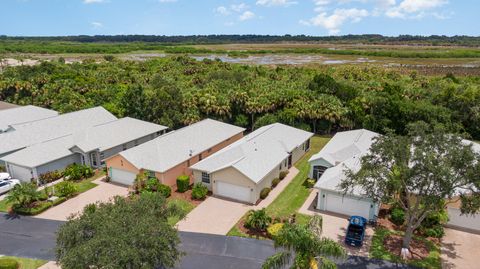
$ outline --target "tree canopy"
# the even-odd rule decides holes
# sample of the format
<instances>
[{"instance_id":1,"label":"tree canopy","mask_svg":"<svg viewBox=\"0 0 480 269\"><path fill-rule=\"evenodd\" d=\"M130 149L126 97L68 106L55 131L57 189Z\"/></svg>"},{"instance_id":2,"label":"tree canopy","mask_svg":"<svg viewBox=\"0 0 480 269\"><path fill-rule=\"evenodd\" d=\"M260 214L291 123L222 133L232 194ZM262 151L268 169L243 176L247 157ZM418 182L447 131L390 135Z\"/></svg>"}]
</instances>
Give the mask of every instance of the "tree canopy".
<instances>
[{"instance_id":1,"label":"tree canopy","mask_svg":"<svg viewBox=\"0 0 480 269\"><path fill-rule=\"evenodd\" d=\"M480 208L480 153L474 150L471 143L467 143L458 136L448 132L442 127L432 127L422 122L418 122L409 126L407 135L397 135L391 132L384 136L378 137L371 147L370 152L361 158L361 167L359 171L347 170L347 177L339 186L347 193L356 188L361 190L364 195L375 200L400 206L406 213L405 234L402 247L408 248L414 231L418 228L424 219L431 213L443 210L447 204L461 201L461 211L465 214L473 214L478 212Z\"/></svg>"},{"instance_id":2,"label":"tree canopy","mask_svg":"<svg viewBox=\"0 0 480 269\"><path fill-rule=\"evenodd\" d=\"M176 229L169 224L167 218L174 216L183 217L185 213L179 208L174 205L168 205L162 195L148 193L129 199L121 197L115 197L111 203L101 203L88 205L81 215L70 218L68 222L59 228L56 251L57 260L62 268L158 268L172 268L182 255L178 249L179 239Z\"/></svg>"}]
</instances>

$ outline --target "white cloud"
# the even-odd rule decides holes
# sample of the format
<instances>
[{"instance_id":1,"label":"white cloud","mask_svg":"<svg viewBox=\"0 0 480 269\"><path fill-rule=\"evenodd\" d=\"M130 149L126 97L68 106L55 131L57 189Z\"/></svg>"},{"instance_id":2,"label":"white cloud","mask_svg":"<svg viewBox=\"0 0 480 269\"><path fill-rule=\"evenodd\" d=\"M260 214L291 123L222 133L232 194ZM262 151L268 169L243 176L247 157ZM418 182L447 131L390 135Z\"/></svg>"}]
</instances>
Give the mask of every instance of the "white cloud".
<instances>
[{"instance_id":1,"label":"white cloud","mask_svg":"<svg viewBox=\"0 0 480 269\"><path fill-rule=\"evenodd\" d=\"M83 3L86 4L101 3L106 1L104 0L84 0Z\"/></svg>"},{"instance_id":2,"label":"white cloud","mask_svg":"<svg viewBox=\"0 0 480 269\"><path fill-rule=\"evenodd\" d=\"M241 3L239 4L232 4L230 7L230 9L236 12L240 12L248 8L248 7L245 3Z\"/></svg>"},{"instance_id":3,"label":"white cloud","mask_svg":"<svg viewBox=\"0 0 480 269\"><path fill-rule=\"evenodd\" d=\"M244 21L252 19L256 16L255 15L253 12L249 11L247 11L243 12L239 17L239 20L242 21Z\"/></svg>"},{"instance_id":4,"label":"white cloud","mask_svg":"<svg viewBox=\"0 0 480 269\"><path fill-rule=\"evenodd\" d=\"M94 29L98 29L103 27L103 24L99 22L92 22L90 23L91 25Z\"/></svg>"},{"instance_id":5,"label":"white cloud","mask_svg":"<svg viewBox=\"0 0 480 269\"><path fill-rule=\"evenodd\" d=\"M285 0L257 0L256 5L267 6L284 6L284 7L288 6L299 3L295 1Z\"/></svg>"},{"instance_id":6,"label":"white cloud","mask_svg":"<svg viewBox=\"0 0 480 269\"><path fill-rule=\"evenodd\" d=\"M440 7L448 3L448 1L444 0L402 0L397 6L395 1L389 5L384 8L386 16L392 18L416 18L416 19L424 17L427 15L432 15L438 18L440 17L434 15L439 13L427 13L427 12Z\"/></svg>"},{"instance_id":7,"label":"white cloud","mask_svg":"<svg viewBox=\"0 0 480 269\"><path fill-rule=\"evenodd\" d=\"M215 11L216 13L226 16L230 14L230 12L227 8L223 6L220 6L216 8Z\"/></svg>"},{"instance_id":8,"label":"white cloud","mask_svg":"<svg viewBox=\"0 0 480 269\"><path fill-rule=\"evenodd\" d=\"M361 21L365 16L366 18L369 14L368 10L362 9L350 8L352 9L335 9L333 13L329 15L327 12L321 12L316 16L306 21L304 20L300 21L300 23L310 26L319 26L324 28L328 30L330 35L335 35L341 32L341 26L347 22L355 23Z\"/></svg>"},{"instance_id":9,"label":"white cloud","mask_svg":"<svg viewBox=\"0 0 480 269\"><path fill-rule=\"evenodd\" d=\"M161 3L168 3L177 2L177 0L157 0Z\"/></svg>"}]
</instances>

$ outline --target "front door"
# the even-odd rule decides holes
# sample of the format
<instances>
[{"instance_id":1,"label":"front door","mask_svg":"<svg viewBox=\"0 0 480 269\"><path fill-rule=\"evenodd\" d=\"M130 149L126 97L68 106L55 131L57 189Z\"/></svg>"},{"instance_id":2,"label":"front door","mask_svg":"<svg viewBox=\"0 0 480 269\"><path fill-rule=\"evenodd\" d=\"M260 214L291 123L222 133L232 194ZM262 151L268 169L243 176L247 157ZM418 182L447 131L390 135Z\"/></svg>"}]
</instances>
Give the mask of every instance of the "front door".
<instances>
[{"instance_id":1,"label":"front door","mask_svg":"<svg viewBox=\"0 0 480 269\"><path fill-rule=\"evenodd\" d=\"M328 167L320 166L313 166L313 178L316 180L318 180L323 174L327 168Z\"/></svg>"},{"instance_id":2,"label":"front door","mask_svg":"<svg viewBox=\"0 0 480 269\"><path fill-rule=\"evenodd\" d=\"M93 167L97 167L98 163L97 159L97 155L96 152L91 152L90 155L91 166Z\"/></svg>"},{"instance_id":3,"label":"front door","mask_svg":"<svg viewBox=\"0 0 480 269\"><path fill-rule=\"evenodd\" d=\"M290 169L292 165L292 155L290 154L288 158L288 168Z\"/></svg>"}]
</instances>

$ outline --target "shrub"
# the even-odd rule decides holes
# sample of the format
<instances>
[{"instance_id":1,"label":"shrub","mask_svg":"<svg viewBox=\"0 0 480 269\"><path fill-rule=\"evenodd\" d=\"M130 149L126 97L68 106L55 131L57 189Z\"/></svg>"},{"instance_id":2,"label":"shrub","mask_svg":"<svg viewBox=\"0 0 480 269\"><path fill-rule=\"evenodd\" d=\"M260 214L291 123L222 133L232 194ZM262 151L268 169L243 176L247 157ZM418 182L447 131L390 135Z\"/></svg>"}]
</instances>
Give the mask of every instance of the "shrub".
<instances>
[{"instance_id":1,"label":"shrub","mask_svg":"<svg viewBox=\"0 0 480 269\"><path fill-rule=\"evenodd\" d=\"M427 215L427 216L422 222L419 228L419 232L429 237L442 238L444 235L444 229L443 225L448 221L448 213L446 210L442 210L438 212L433 212Z\"/></svg>"},{"instance_id":2,"label":"shrub","mask_svg":"<svg viewBox=\"0 0 480 269\"><path fill-rule=\"evenodd\" d=\"M43 202L39 202L33 207L18 207L14 206L13 209L17 214L26 215L36 215L41 213L51 207L53 203L48 201L41 201Z\"/></svg>"},{"instance_id":3,"label":"shrub","mask_svg":"<svg viewBox=\"0 0 480 269\"><path fill-rule=\"evenodd\" d=\"M0 269L15 269L19 268L19 264L15 259L9 258L0 258Z\"/></svg>"},{"instance_id":4,"label":"shrub","mask_svg":"<svg viewBox=\"0 0 480 269\"><path fill-rule=\"evenodd\" d=\"M445 233L444 231L444 227L440 225L439 225L432 228L428 228L421 232L428 237L441 238L443 237Z\"/></svg>"},{"instance_id":5,"label":"shrub","mask_svg":"<svg viewBox=\"0 0 480 269\"><path fill-rule=\"evenodd\" d=\"M271 188L265 188L263 189L262 189L260 193L260 197L261 199L265 199L268 195L271 190Z\"/></svg>"},{"instance_id":6,"label":"shrub","mask_svg":"<svg viewBox=\"0 0 480 269\"><path fill-rule=\"evenodd\" d=\"M199 182L193 186L192 193L191 195L192 199L201 200L206 198L208 192L208 188L203 184Z\"/></svg>"},{"instance_id":7,"label":"shrub","mask_svg":"<svg viewBox=\"0 0 480 269\"><path fill-rule=\"evenodd\" d=\"M50 183L59 179L62 178L62 173L57 170L55 170L53 171L47 172L43 174L40 175L38 179L39 183L43 185L44 184Z\"/></svg>"},{"instance_id":8,"label":"shrub","mask_svg":"<svg viewBox=\"0 0 480 269\"><path fill-rule=\"evenodd\" d=\"M165 197L169 197L171 194L171 188L168 186L164 184L159 184L158 188L158 192L164 196Z\"/></svg>"},{"instance_id":9,"label":"shrub","mask_svg":"<svg viewBox=\"0 0 480 269\"><path fill-rule=\"evenodd\" d=\"M280 180L279 178L274 178L272 181L272 188L274 188L279 184Z\"/></svg>"},{"instance_id":10,"label":"shrub","mask_svg":"<svg viewBox=\"0 0 480 269\"><path fill-rule=\"evenodd\" d=\"M59 198L53 201L52 202L52 206L55 206L60 204L66 201L68 199L65 197L59 197Z\"/></svg>"},{"instance_id":11,"label":"shrub","mask_svg":"<svg viewBox=\"0 0 480 269\"><path fill-rule=\"evenodd\" d=\"M284 171L281 171L279 174L279 179L282 180L287 176L288 172L288 170Z\"/></svg>"},{"instance_id":12,"label":"shrub","mask_svg":"<svg viewBox=\"0 0 480 269\"><path fill-rule=\"evenodd\" d=\"M267 234L272 238L276 236L283 227L285 225L282 223L277 223L270 225L267 229Z\"/></svg>"},{"instance_id":13,"label":"shrub","mask_svg":"<svg viewBox=\"0 0 480 269\"><path fill-rule=\"evenodd\" d=\"M180 175L176 180L177 187L177 191L182 193L186 192L189 188L190 184L190 177L186 175Z\"/></svg>"},{"instance_id":14,"label":"shrub","mask_svg":"<svg viewBox=\"0 0 480 269\"><path fill-rule=\"evenodd\" d=\"M157 178L148 178L145 183L144 190L152 192L156 192L159 191L160 187L160 185L162 185Z\"/></svg>"},{"instance_id":15,"label":"shrub","mask_svg":"<svg viewBox=\"0 0 480 269\"><path fill-rule=\"evenodd\" d=\"M22 182L20 185L15 186L8 194L5 200L9 203L13 204L14 208L27 207L34 202L39 200L41 193L37 192L37 187L35 184Z\"/></svg>"},{"instance_id":16,"label":"shrub","mask_svg":"<svg viewBox=\"0 0 480 269\"><path fill-rule=\"evenodd\" d=\"M272 220L267 214L265 208L263 208L259 210L250 210L246 218L244 226L249 229L252 229L258 231L265 231Z\"/></svg>"},{"instance_id":17,"label":"shrub","mask_svg":"<svg viewBox=\"0 0 480 269\"><path fill-rule=\"evenodd\" d=\"M75 185L71 182L67 181L63 181L55 185L55 193L58 194L59 197L68 197L66 198L73 196L77 191L77 189Z\"/></svg>"},{"instance_id":18,"label":"shrub","mask_svg":"<svg viewBox=\"0 0 480 269\"><path fill-rule=\"evenodd\" d=\"M139 193L144 189L146 185L146 181L148 180L148 174L147 172L143 172L136 175L133 186L133 192L138 194Z\"/></svg>"},{"instance_id":19,"label":"shrub","mask_svg":"<svg viewBox=\"0 0 480 269\"><path fill-rule=\"evenodd\" d=\"M314 179L312 179L308 178L305 182L306 187L309 188L313 188L316 182Z\"/></svg>"},{"instance_id":20,"label":"shrub","mask_svg":"<svg viewBox=\"0 0 480 269\"><path fill-rule=\"evenodd\" d=\"M65 179L75 181L81 180L93 176L93 170L91 167L84 165L79 165L74 163L70 165L64 170L63 175Z\"/></svg>"},{"instance_id":21,"label":"shrub","mask_svg":"<svg viewBox=\"0 0 480 269\"><path fill-rule=\"evenodd\" d=\"M390 219L394 224L399 225L403 225L403 224L405 221L405 211L400 208L399 208L396 207L391 210Z\"/></svg>"}]
</instances>

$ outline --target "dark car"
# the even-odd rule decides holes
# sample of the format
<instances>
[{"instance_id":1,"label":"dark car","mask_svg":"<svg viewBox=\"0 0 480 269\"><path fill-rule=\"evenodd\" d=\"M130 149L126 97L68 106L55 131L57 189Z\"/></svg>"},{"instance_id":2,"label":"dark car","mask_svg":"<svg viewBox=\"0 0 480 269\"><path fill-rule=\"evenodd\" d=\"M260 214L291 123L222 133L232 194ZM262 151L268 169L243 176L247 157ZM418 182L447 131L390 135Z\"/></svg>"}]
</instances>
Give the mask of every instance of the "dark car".
<instances>
[{"instance_id":1,"label":"dark car","mask_svg":"<svg viewBox=\"0 0 480 269\"><path fill-rule=\"evenodd\" d=\"M367 224L367 219L363 217L359 216L351 216L349 219L349 224L347 228L347 231L345 239L345 243L348 245L354 246L358 246L359 247L363 245L364 235L365 237L365 232Z\"/></svg>"}]
</instances>

